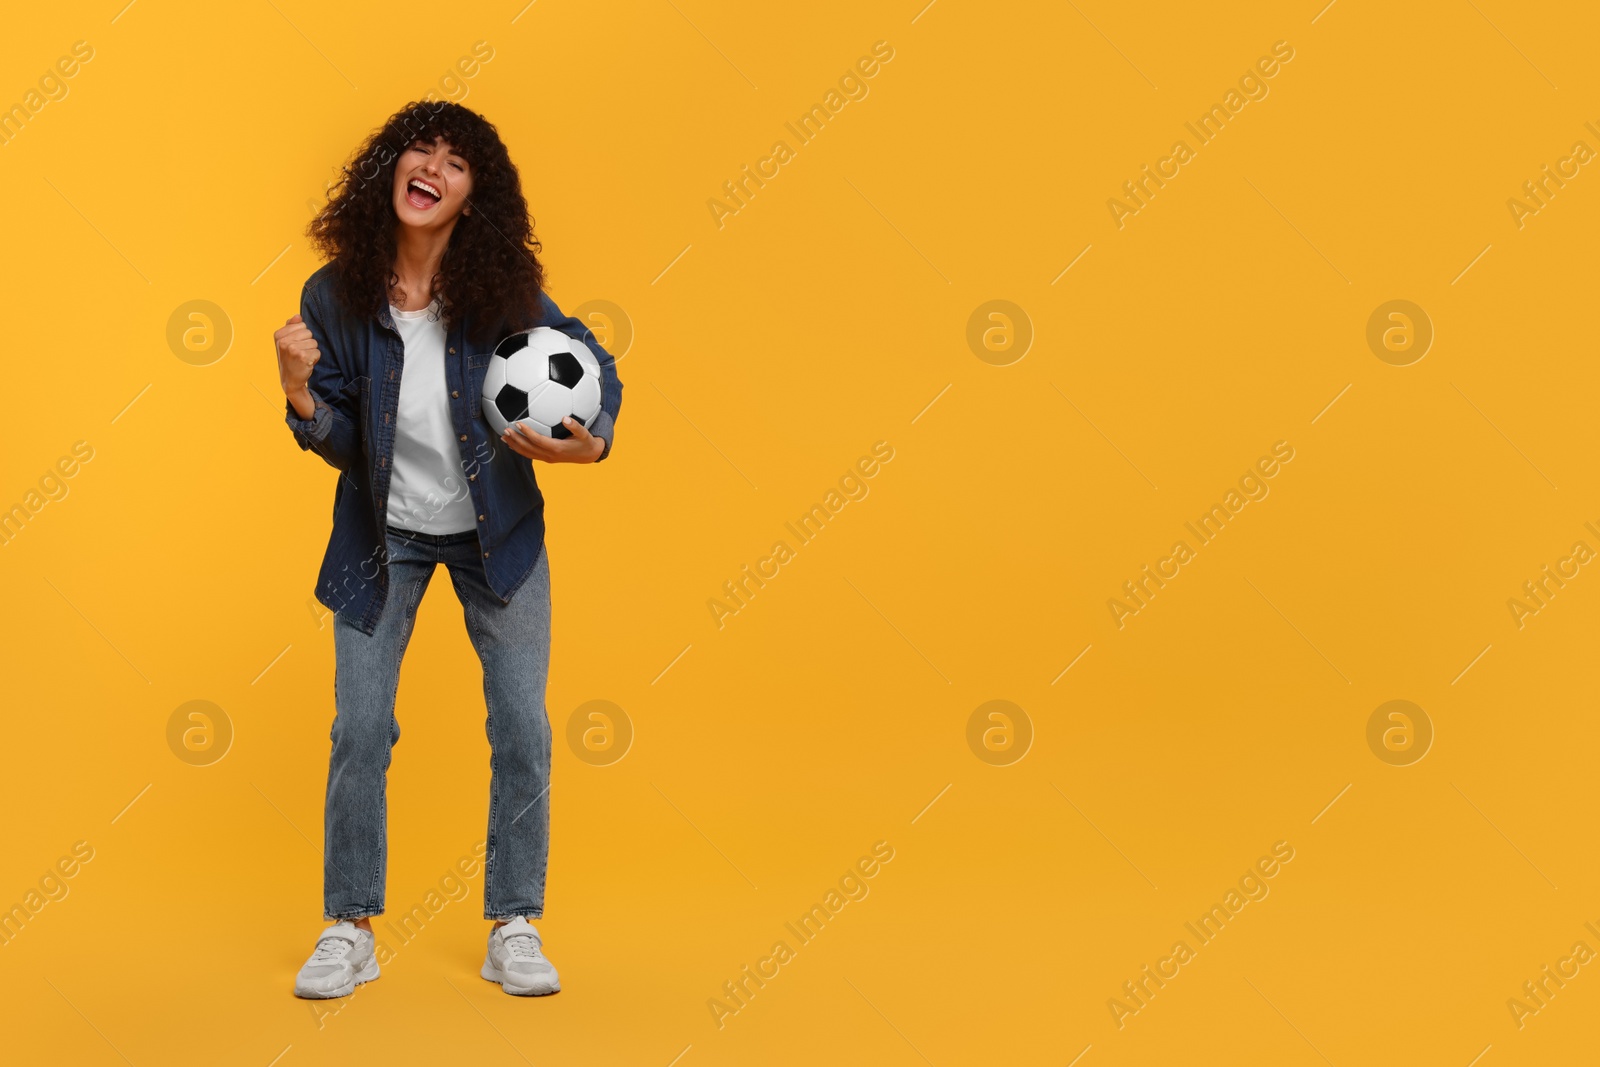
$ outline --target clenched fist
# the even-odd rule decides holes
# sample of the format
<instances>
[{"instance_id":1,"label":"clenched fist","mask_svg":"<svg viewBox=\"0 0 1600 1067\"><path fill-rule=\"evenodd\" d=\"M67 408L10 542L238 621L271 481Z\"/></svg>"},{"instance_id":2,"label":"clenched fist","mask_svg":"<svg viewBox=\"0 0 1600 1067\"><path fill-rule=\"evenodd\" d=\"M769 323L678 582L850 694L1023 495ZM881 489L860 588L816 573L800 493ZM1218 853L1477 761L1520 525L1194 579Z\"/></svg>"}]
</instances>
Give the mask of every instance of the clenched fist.
<instances>
[{"instance_id":1,"label":"clenched fist","mask_svg":"<svg viewBox=\"0 0 1600 1067\"><path fill-rule=\"evenodd\" d=\"M300 418L311 419L315 412L314 400L307 386L312 370L320 358L320 351L311 330L304 324L300 315L296 314L287 321L285 326L274 332L280 373L280 382L284 393Z\"/></svg>"}]
</instances>

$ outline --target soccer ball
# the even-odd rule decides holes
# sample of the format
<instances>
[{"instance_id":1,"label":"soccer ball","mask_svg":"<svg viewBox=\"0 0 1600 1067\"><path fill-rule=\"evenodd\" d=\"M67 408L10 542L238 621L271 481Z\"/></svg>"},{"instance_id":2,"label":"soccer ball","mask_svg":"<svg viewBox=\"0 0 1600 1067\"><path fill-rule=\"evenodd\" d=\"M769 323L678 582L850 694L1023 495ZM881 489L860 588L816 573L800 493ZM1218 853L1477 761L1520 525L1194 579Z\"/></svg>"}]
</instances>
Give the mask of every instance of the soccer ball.
<instances>
[{"instance_id":1,"label":"soccer ball","mask_svg":"<svg viewBox=\"0 0 1600 1067\"><path fill-rule=\"evenodd\" d=\"M524 427L544 436L561 439L572 436L561 420L570 415L589 430L601 411L600 367L589 346L552 328L538 327L509 335L496 346L487 367L482 392L482 409L497 437L513 423L521 422Z\"/></svg>"}]
</instances>

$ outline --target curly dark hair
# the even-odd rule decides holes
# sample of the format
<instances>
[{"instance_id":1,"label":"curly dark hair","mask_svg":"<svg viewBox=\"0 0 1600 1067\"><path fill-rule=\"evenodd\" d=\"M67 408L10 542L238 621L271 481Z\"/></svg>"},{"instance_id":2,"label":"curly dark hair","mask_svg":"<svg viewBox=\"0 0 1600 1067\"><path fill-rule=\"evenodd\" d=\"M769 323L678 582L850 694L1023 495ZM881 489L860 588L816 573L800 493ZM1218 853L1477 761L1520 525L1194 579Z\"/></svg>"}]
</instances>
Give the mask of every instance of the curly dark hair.
<instances>
[{"instance_id":1,"label":"curly dark hair","mask_svg":"<svg viewBox=\"0 0 1600 1067\"><path fill-rule=\"evenodd\" d=\"M464 317L472 325L472 341L531 327L539 318L546 273L537 255L543 249L534 232L517 170L494 125L474 111L451 101L411 101L367 137L329 188L329 200L306 230L314 248L334 265L339 298L352 312L377 317L398 280L393 270L398 222L391 200L396 159L415 142L443 138L469 163L472 178L471 213L458 217L430 293L443 301L446 318Z\"/></svg>"}]
</instances>

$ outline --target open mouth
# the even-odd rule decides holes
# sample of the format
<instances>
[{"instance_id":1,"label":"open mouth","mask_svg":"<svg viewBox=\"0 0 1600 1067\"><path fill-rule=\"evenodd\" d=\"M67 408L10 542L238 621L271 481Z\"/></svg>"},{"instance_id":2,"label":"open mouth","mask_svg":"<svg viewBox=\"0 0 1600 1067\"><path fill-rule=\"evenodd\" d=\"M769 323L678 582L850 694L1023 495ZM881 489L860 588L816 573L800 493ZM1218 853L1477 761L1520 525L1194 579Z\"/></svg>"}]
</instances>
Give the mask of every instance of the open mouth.
<instances>
[{"instance_id":1,"label":"open mouth","mask_svg":"<svg viewBox=\"0 0 1600 1067\"><path fill-rule=\"evenodd\" d=\"M406 200L412 206L420 210L429 210L442 199L442 194L437 187L420 178L413 178L408 183L406 193Z\"/></svg>"}]
</instances>

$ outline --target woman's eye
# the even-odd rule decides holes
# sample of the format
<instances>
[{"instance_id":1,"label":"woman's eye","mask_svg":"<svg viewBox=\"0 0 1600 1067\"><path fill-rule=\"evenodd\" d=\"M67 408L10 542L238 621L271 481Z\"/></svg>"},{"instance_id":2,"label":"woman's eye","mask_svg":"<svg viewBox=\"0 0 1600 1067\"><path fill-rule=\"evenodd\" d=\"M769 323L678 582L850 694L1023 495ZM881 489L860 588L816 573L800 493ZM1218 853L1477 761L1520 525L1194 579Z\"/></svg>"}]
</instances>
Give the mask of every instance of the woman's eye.
<instances>
[{"instance_id":1,"label":"woman's eye","mask_svg":"<svg viewBox=\"0 0 1600 1067\"><path fill-rule=\"evenodd\" d=\"M464 169L461 164L453 161L452 160L451 165L456 168L459 172Z\"/></svg>"}]
</instances>

